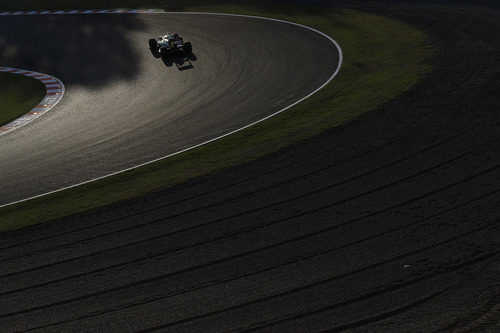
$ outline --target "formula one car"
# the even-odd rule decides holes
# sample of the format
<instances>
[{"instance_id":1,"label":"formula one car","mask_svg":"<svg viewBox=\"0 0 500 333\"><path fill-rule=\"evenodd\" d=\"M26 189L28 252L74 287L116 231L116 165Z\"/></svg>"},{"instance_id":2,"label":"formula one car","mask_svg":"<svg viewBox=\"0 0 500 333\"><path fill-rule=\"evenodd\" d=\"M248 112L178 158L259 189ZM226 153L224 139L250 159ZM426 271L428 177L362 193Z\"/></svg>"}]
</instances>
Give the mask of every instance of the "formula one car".
<instances>
[{"instance_id":1,"label":"formula one car","mask_svg":"<svg viewBox=\"0 0 500 333\"><path fill-rule=\"evenodd\" d=\"M182 53L192 53L192 47L190 42L184 42L182 37L175 33L174 34L168 33L166 35L160 36L156 39L149 39L149 46L152 52L157 53L164 57L175 54Z\"/></svg>"}]
</instances>

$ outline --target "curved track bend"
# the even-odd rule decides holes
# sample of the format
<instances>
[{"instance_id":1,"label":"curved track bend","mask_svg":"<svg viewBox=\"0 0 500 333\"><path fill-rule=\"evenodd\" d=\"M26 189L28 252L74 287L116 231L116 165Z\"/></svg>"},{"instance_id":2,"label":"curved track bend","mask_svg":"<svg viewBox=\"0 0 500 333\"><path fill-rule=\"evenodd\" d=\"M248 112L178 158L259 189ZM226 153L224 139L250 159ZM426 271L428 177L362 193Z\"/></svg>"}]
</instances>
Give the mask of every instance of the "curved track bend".
<instances>
[{"instance_id":1,"label":"curved track bend","mask_svg":"<svg viewBox=\"0 0 500 333\"><path fill-rule=\"evenodd\" d=\"M0 21L1 31L8 31L8 37L3 40L3 61L16 63L16 67L45 69L61 79L66 87L65 97L52 111L41 119L1 138L0 155L1 185L0 206L94 179L145 163L199 144L243 127L281 110L312 93L330 79L337 69L339 50L328 38L312 30L287 23L250 17L204 14L160 13L135 15L67 15L3 16ZM186 57L156 58L147 47L147 39L167 31L178 31L194 45L194 53Z\"/></svg>"},{"instance_id":2,"label":"curved track bend","mask_svg":"<svg viewBox=\"0 0 500 333\"><path fill-rule=\"evenodd\" d=\"M362 332L498 331L499 288L500 126L498 115L500 80L494 65L500 57L500 12L488 8L378 3L355 7L401 18L429 32L437 49L432 61L435 70L412 91L357 120L260 160L138 199L45 224L1 235L0 318L2 332L24 331L49 332L232 332L236 331L285 332L357 331ZM273 68L286 65L277 59L268 59ZM194 65L203 67L205 55Z\"/></svg>"}]
</instances>

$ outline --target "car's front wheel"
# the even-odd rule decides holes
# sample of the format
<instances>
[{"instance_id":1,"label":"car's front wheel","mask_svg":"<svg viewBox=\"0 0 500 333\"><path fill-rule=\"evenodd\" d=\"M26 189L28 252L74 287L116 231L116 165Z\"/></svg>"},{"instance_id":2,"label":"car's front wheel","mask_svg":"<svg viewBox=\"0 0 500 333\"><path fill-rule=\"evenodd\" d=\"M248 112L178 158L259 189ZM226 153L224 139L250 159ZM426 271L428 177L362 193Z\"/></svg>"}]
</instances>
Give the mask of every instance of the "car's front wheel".
<instances>
[{"instance_id":1,"label":"car's front wheel","mask_svg":"<svg viewBox=\"0 0 500 333\"><path fill-rule=\"evenodd\" d=\"M158 45L156 40L154 39L150 39L149 42L149 46L151 50L156 50L158 49Z\"/></svg>"}]
</instances>

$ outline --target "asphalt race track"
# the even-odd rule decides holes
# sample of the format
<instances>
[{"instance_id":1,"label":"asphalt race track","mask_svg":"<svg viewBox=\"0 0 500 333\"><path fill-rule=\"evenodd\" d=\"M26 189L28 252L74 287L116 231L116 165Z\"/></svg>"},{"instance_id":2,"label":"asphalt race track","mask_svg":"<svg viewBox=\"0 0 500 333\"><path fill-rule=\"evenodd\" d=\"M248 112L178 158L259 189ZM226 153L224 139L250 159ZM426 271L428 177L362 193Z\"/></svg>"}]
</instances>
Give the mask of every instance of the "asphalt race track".
<instances>
[{"instance_id":1,"label":"asphalt race track","mask_svg":"<svg viewBox=\"0 0 500 333\"><path fill-rule=\"evenodd\" d=\"M500 13L496 8L385 3L356 6L351 0L345 5L399 18L427 31L437 49L431 61L435 70L409 92L354 121L256 161L133 200L56 221L0 235L0 331L71 332L249 332L319 332L323 331L390 332L498 332L500 328L500 231L500 127L499 110L500 73L495 65L500 57ZM196 54L195 69L203 64L203 56ZM269 60L274 68L286 64ZM169 75L185 74L168 70ZM101 89L113 89L103 83Z\"/></svg>"},{"instance_id":2,"label":"asphalt race track","mask_svg":"<svg viewBox=\"0 0 500 333\"><path fill-rule=\"evenodd\" d=\"M2 44L4 66L14 64L19 68L44 71L61 79L66 87L65 96L59 104L39 120L1 138L0 153L1 184L0 205L6 204L93 179L165 156L217 137L261 119L286 107L314 91L330 78L337 68L339 53L333 42L316 32L289 24L266 20L231 16L174 14L6 16L0 20L0 29L8 33ZM180 32L193 46L193 56L155 59L147 45L149 39L167 31Z\"/></svg>"}]
</instances>

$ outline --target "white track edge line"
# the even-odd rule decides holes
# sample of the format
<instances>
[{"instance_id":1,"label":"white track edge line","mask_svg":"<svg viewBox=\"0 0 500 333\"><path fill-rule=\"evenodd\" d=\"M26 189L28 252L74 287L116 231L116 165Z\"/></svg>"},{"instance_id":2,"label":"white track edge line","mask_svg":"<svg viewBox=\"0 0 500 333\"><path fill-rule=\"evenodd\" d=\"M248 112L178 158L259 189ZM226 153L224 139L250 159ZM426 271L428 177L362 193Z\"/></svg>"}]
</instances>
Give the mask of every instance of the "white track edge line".
<instances>
[{"instance_id":1,"label":"white track edge line","mask_svg":"<svg viewBox=\"0 0 500 333\"><path fill-rule=\"evenodd\" d=\"M185 14L208 15L231 16L237 17L252 18L278 22L289 24L307 29L323 36L329 40L338 49L339 58L337 68L327 81L322 84L322 85L312 92L288 106L272 114L252 123L230 132L204 142L147 162L99 177L86 181L59 189L51 191L13 202L1 205L0 208L6 207L42 197L90 183L117 175L129 171L157 162L197 148L210 143L221 139L241 131L255 125L284 112L315 94L331 82L339 73L343 62L343 52L338 42L328 35L318 30L308 26L293 22L272 18L256 16L236 14L218 13L190 12L147 12L143 14Z\"/></svg>"}]
</instances>

